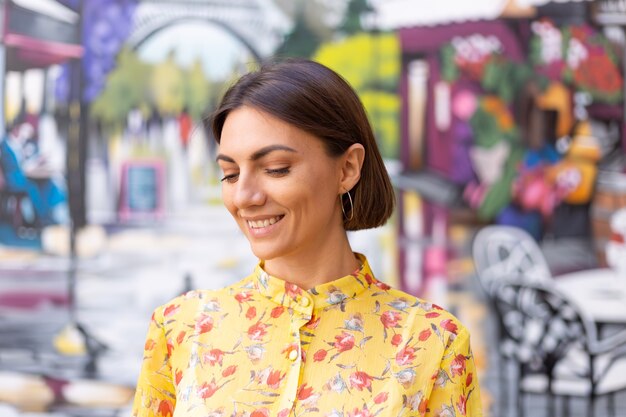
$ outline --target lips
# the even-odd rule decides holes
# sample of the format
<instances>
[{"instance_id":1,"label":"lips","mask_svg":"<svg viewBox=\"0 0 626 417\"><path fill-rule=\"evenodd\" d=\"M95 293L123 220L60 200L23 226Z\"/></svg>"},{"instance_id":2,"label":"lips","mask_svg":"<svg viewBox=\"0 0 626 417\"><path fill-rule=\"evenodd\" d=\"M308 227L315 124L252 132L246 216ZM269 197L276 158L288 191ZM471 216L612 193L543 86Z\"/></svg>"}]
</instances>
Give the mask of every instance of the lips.
<instances>
[{"instance_id":1,"label":"lips","mask_svg":"<svg viewBox=\"0 0 626 417\"><path fill-rule=\"evenodd\" d=\"M278 215L280 216L276 216L264 219L254 220L248 220L246 221L248 225L251 229L258 229L262 228L267 227L276 223L281 220L284 216L285 215Z\"/></svg>"}]
</instances>

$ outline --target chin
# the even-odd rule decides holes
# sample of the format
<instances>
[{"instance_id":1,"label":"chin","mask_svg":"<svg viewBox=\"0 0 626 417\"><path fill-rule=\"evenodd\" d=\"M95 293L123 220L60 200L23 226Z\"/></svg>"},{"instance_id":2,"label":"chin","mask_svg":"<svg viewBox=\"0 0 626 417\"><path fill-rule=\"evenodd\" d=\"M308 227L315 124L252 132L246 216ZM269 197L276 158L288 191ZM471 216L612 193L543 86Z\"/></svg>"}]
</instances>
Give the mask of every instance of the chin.
<instances>
[{"instance_id":1,"label":"chin","mask_svg":"<svg viewBox=\"0 0 626 417\"><path fill-rule=\"evenodd\" d=\"M257 245L250 243L250 247L254 255L259 259L265 261L271 260L279 257L282 255L282 251L274 249L268 248L261 248Z\"/></svg>"}]
</instances>

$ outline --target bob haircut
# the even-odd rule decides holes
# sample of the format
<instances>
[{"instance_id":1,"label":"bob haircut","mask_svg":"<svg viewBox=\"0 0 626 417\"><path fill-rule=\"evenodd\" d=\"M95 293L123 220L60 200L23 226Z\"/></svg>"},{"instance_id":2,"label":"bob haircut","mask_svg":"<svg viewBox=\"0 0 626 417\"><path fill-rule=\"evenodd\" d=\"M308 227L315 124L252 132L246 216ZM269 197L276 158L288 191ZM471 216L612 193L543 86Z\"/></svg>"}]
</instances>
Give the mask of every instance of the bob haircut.
<instances>
[{"instance_id":1,"label":"bob haircut","mask_svg":"<svg viewBox=\"0 0 626 417\"><path fill-rule=\"evenodd\" d=\"M216 141L220 143L222 130L226 119L231 111L244 106L256 108L315 136L322 141L329 156L340 157L352 144L361 143L366 150L360 179L350 192L353 203L353 215L349 212L351 208L348 196L342 195L342 202L345 213L343 226L347 230L359 230L382 226L392 214L395 201L392 185L378 149L372 129L363 106L354 90L343 78L330 69L318 63L302 59L288 59L263 65L259 70L246 74L227 90L211 119L205 119L205 128L211 130Z\"/></svg>"}]
</instances>

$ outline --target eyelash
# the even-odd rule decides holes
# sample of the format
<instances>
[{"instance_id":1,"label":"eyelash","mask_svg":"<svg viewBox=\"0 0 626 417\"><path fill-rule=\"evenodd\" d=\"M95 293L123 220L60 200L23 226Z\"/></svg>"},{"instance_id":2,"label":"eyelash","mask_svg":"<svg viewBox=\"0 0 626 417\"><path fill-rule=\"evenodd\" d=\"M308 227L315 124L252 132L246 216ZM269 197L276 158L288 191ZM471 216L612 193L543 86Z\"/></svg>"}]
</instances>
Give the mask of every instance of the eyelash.
<instances>
[{"instance_id":1,"label":"eyelash","mask_svg":"<svg viewBox=\"0 0 626 417\"><path fill-rule=\"evenodd\" d=\"M285 168L271 169L267 169L266 172L267 173L271 175L279 176L288 174L289 172L289 167L283 167Z\"/></svg>"},{"instance_id":2,"label":"eyelash","mask_svg":"<svg viewBox=\"0 0 626 417\"><path fill-rule=\"evenodd\" d=\"M238 175L239 174L232 174L230 175L225 176L219 181L223 182L232 183Z\"/></svg>"},{"instance_id":3,"label":"eyelash","mask_svg":"<svg viewBox=\"0 0 626 417\"><path fill-rule=\"evenodd\" d=\"M274 176L282 176L288 174L290 170L288 166L284 168L274 169L267 169L265 170L267 174ZM220 181L222 182L233 183L236 179L238 176L238 174L230 174L232 175L227 175L223 177Z\"/></svg>"}]
</instances>

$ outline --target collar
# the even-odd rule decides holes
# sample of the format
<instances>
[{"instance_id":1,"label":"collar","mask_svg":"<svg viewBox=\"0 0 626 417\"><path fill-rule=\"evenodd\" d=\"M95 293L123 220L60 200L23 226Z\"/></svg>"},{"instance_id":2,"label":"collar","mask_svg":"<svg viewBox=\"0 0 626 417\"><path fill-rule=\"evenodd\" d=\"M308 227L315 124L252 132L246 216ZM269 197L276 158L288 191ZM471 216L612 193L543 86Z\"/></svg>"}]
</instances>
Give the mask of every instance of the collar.
<instances>
[{"instance_id":1,"label":"collar","mask_svg":"<svg viewBox=\"0 0 626 417\"><path fill-rule=\"evenodd\" d=\"M250 278L253 286L259 293L278 304L299 310L312 308L318 309L346 302L354 298L374 284L382 289L387 289L387 285L375 279L365 255L354 253L362 264L359 268L349 275L318 285L308 290L304 290L296 285L268 274L263 268L263 261L259 262Z\"/></svg>"}]
</instances>

